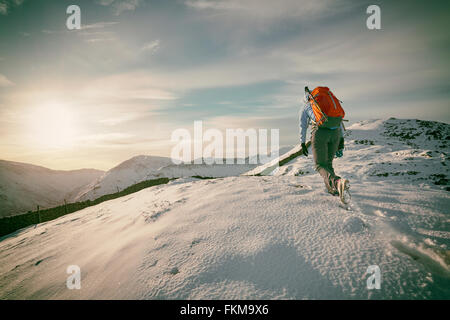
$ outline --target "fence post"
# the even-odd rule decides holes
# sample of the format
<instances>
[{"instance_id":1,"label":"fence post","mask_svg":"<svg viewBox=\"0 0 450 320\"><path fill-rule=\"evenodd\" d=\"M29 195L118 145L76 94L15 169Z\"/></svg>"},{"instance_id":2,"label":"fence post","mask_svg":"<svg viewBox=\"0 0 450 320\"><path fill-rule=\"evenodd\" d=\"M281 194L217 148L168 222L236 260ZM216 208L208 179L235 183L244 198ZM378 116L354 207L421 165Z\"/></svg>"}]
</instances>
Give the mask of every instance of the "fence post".
<instances>
[{"instance_id":1,"label":"fence post","mask_svg":"<svg viewBox=\"0 0 450 320\"><path fill-rule=\"evenodd\" d=\"M65 215L67 215L68 214L67 205L66 199L64 199L64 203Z\"/></svg>"}]
</instances>

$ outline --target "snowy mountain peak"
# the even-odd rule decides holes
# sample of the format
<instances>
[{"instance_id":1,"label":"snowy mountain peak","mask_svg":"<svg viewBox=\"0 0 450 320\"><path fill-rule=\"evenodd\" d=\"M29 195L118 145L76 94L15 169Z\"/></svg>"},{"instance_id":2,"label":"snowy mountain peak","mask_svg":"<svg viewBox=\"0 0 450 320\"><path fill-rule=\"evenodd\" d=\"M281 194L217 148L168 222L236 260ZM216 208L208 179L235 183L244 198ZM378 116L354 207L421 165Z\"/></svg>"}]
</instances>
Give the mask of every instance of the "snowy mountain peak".
<instances>
[{"instance_id":1,"label":"snowy mountain peak","mask_svg":"<svg viewBox=\"0 0 450 320\"><path fill-rule=\"evenodd\" d=\"M138 155L127 160L121 163L115 167L108 171L110 172L132 168L136 170L143 169L154 169L152 170L158 169L171 163L171 159L166 157L153 156L145 155Z\"/></svg>"}]
</instances>

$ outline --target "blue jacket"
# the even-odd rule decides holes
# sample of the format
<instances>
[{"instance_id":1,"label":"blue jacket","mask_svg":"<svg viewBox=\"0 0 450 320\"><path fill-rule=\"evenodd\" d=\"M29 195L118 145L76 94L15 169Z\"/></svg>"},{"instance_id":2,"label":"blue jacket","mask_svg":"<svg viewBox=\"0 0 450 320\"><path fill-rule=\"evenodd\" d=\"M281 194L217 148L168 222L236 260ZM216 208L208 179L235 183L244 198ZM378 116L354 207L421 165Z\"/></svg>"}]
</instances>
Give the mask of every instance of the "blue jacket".
<instances>
[{"instance_id":1,"label":"blue jacket","mask_svg":"<svg viewBox=\"0 0 450 320\"><path fill-rule=\"evenodd\" d=\"M311 120L315 123L317 119L316 118L312 109L312 107L310 103L309 102L309 94L305 92L305 96L303 101L304 105L303 109L299 115L300 131L300 139L301 143L305 143L306 139L307 129L309 125ZM340 127L330 128L328 129L340 129L342 134L342 138L344 135L344 131L343 124L341 124Z\"/></svg>"}]
</instances>

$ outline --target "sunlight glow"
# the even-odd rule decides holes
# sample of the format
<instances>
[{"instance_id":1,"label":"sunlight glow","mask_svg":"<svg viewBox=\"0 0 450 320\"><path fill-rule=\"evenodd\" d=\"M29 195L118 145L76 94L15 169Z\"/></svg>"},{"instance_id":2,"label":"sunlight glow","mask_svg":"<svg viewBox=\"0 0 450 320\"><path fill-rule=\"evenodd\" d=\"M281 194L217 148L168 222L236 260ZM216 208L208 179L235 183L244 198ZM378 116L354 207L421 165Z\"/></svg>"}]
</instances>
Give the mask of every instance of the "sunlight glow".
<instances>
[{"instance_id":1,"label":"sunlight glow","mask_svg":"<svg viewBox=\"0 0 450 320\"><path fill-rule=\"evenodd\" d=\"M73 147L77 139L77 134L78 132L75 119L75 115L71 109L64 105L59 103L47 103L34 107L33 110L29 113L28 122L28 127L33 146L40 148L57 149L64 149Z\"/></svg>"}]
</instances>

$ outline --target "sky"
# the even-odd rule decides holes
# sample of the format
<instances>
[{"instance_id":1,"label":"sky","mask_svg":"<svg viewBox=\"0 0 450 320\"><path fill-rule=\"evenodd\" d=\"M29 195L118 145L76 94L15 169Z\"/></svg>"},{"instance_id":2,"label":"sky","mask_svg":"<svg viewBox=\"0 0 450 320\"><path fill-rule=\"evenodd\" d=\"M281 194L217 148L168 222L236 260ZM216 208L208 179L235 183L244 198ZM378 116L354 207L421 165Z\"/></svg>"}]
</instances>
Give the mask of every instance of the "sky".
<instances>
[{"instance_id":1,"label":"sky","mask_svg":"<svg viewBox=\"0 0 450 320\"><path fill-rule=\"evenodd\" d=\"M298 144L298 114L302 106L303 87L328 86L343 103L349 123L367 119L394 117L433 120L449 123L450 61L449 5L442 1L256 0L93 0L89 1L63 0L0 0L0 159L30 163L63 170L86 168L109 169L123 161L140 154L169 157L174 144L170 139L174 129L185 128L193 132L194 121L202 120L204 129L251 128L280 129L280 145ZM373 3L381 8L381 30L368 30L366 8ZM67 6L77 4L81 10L81 30L67 30Z\"/></svg>"}]
</instances>

